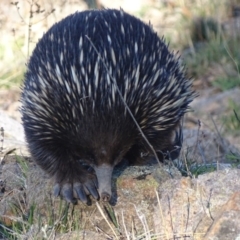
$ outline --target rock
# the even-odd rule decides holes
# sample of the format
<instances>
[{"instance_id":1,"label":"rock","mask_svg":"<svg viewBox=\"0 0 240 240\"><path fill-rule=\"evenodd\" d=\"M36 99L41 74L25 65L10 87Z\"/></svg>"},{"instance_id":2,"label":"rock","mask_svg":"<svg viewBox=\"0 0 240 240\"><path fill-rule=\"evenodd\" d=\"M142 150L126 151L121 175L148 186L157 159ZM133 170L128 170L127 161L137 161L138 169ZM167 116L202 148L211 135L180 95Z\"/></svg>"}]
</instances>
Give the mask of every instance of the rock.
<instances>
[{"instance_id":1,"label":"rock","mask_svg":"<svg viewBox=\"0 0 240 240\"><path fill-rule=\"evenodd\" d=\"M3 146L4 153L13 150L11 149L15 149L15 152L20 155L24 154L25 155L29 155L27 149L25 141L23 126L19 122L8 116L4 111L0 110L0 128L3 128L4 132L3 141L3 145L0 141L0 149ZM0 131L0 139L2 138L1 134L2 134Z\"/></svg>"},{"instance_id":2,"label":"rock","mask_svg":"<svg viewBox=\"0 0 240 240\"><path fill-rule=\"evenodd\" d=\"M22 124L21 124L12 118L7 115L4 111L0 110L0 127L3 127L5 133L7 137L8 135L10 139L14 139L19 141L23 143L24 143L24 133Z\"/></svg>"},{"instance_id":3,"label":"rock","mask_svg":"<svg viewBox=\"0 0 240 240\"><path fill-rule=\"evenodd\" d=\"M232 195L227 202L227 203L223 205L221 209L216 213L216 217L213 222L211 226L207 232L204 238L204 240L209 240L214 239L218 240L235 239L239 239L240 237L240 192L236 192L232 194Z\"/></svg>"},{"instance_id":4,"label":"rock","mask_svg":"<svg viewBox=\"0 0 240 240\"><path fill-rule=\"evenodd\" d=\"M193 128L198 128L199 122L201 123L200 130L213 132L217 135L223 137L223 132L226 139L233 145L235 145L239 150L240 148L239 134L235 136L226 128L226 123L224 119L228 116L234 114L231 105L229 104L231 101L237 104L237 106L240 101L240 88L236 88L232 89L222 92L214 93L215 88L210 88L210 90L208 91L201 92L200 96L191 103L191 106L195 112L191 112L186 115L186 124L189 128L190 125ZM237 112L238 116L240 114ZM225 132L222 131L225 130Z\"/></svg>"},{"instance_id":5,"label":"rock","mask_svg":"<svg viewBox=\"0 0 240 240\"><path fill-rule=\"evenodd\" d=\"M232 167L225 164L233 164L234 166L234 161L233 161L227 157L234 154L240 157L240 152L235 146L231 145L228 141L218 134L210 131L206 129L187 129L183 131L184 138L182 151L182 155L181 159L186 159L187 161L190 159L192 163L195 163L199 165L203 165L214 166L215 168L221 170L227 166Z\"/></svg>"},{"instance_id":6,"label":"rock","mask_svg":"<svg viewBox=\"0 0 240 240\"><path fill-rule=\"evenodd\" d=\"M155 206L154 215L155 232L162 234L168 234L167 238L188 237L191 239L203 239L205 235L213 237L210 239L219 239L214 237L221 233L217 231L219 226L219 231L225 227L226 236L233 233L232 227L239 223L240 216L239 207L239 203L237 204L240 185L240 181L239 177L240 171L239 169L229 169L201 175L197 179L183 178L179 181L174 179L165 182L158 188L160 205ZM234 227L235 235L240 234L239 227ZM227 224L223 225L223 222L233 222L232 226ZM226 237L221 239L235 239ZM229 198L231 195L236 197ZM211 225L214 228L211 230Z\"/></svg>"}]
</instances>

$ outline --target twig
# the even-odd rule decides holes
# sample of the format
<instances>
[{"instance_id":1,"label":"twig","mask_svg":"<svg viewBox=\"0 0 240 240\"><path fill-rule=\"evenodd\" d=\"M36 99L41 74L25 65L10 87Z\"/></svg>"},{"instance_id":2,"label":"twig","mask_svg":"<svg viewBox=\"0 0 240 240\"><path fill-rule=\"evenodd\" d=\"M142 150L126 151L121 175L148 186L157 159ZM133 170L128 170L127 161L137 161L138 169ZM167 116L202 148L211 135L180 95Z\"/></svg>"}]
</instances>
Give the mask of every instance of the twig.
<instances>
[{"instance_id":1,"label":"twig","mask_svg":"<svg viewBox=\"0 0 240 240\"><path fill-rule=\"evenodd\" d=\"M106 64L100 54L91 40L87 35L85 35L86 37L89 41L92 46L100 59L101 59L102 63L104 66L106 70L110 77L110 78L113 82L114 83L118 93L124 105L132 119L137 127L143 138L147 144L150 148L158 162L160 165L160 163L159 159L155 150L143 132L141 128L135 118L129 107L125 101L118 86L116 81L111 75Z\"/></svg>"}]
</instances>

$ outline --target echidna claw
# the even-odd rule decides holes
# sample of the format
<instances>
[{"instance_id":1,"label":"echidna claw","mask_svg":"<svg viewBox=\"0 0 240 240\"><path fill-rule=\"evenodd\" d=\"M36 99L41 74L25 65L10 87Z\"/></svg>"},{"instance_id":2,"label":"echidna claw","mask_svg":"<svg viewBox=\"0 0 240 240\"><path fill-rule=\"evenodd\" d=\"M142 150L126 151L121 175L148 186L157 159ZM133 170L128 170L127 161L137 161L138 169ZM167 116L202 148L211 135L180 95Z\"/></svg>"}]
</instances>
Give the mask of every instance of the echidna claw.
<instances>
[{"instance_id":1,"label":"echidna claw","mask_svg":"<svg viewBox=\"0 0 240 240\"><path fill-rule=\"evenodd\" d=\"M60 189L61 191L60 184L58 183L56 183L53 188L53 194L56 198L57 197L60 195Z\"/></svg>"},{"instance_id":2,"label":"echidna claw","mask_svg":"<svg viewBox=\"0 0 240 240\"><path fill-rule=\"evenodd\" d=\"M79 183L74 183L73 186L73 188L75 192L77 198L81 200L83 203L87 204L88 200L85 192L84 189L83 185L78 182Z\"/></svg>"},{"instance_id":3,"label":"echidna claw","mask_svg":"<svg viewBox=\"0 0 240 240\"><path fill-rule=\"evenodd\" d=\"M64 177L59 173L55 177L55 184L53 188L53 193L55 197L59 196L65 200L69 203L71 203L76 204L78 199L79 200L88 205L90 200L88 196L88 195L92 195L93 198L97 200L99 199L99 195L97 189L97 179L95 175L84 171L83 169L80 170L76 172L78 173L73 173L70 178L70 174Z\"/></svg>"},{"instance_id":4,"label":"echidna claw","mask_svg":"<svg viewBox=\"0 0 240 240\"><path fill-rule=\"evenodd\" d=\"M99 199L99 195L97 190L93 182L87 182L84 186L85 192L87 192L91 195L97 200Z\"/></svg>"},{"instance_id":5,"label":"echidna claw","mask_svg":"<svg viewBox=\"0 0 240 240\"><path fill-rule=\"evenodd\" d=\"M72 184L68 183L65 183L62 187L61 191L61 195L67 202L75 204L77 203L77 198L76 200L73 196L73 193Z\"/></svg>"}]
</instances>

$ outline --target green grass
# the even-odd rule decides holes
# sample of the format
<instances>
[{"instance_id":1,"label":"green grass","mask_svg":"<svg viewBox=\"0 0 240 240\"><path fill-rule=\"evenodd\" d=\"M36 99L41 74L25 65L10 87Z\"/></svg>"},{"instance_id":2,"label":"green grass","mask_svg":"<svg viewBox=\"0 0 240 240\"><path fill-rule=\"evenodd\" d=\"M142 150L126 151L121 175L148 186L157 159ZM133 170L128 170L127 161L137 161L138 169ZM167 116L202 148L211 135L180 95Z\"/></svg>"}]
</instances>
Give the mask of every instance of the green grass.
<instances>
[{"instance_id":1,"label":"green grass","mask_svg":"<svg viewBox=\"0 0 240 240\"><path fill-rule=\"evenodd\" d=\"M111 205L107 204L105 207L104 205L104 209L110 220L112 222L115 227L115 228L119 228L119 226L116 215L115 214L113 207Z\"/></svg>"},{"instance_id":2,"label":"green grass","mask_svg":"<svg viewBox=\"0 0 240 240\"><path fill-rule=\"evenodd\" d=\"M11 210L13 214L12 218L12 222L10 226L4 226L4 224L0 222L0 232L2 233L2 237L4 237L8 239L19 239L19 237L23 235L28 232L28 231L34 223L34 218L35 205L30 206L29 210L25 212L26 211L23 211L22 205L16 202L14 204L12 201L11 206Z\"/></svg>"},{"instance_id":3,"label":"green grass","mask_svg":"<svg viewBox=\"0 0 240 240\"><path fill-rule=\"evenodd\" d=\"M204 41L210 41L218 36L221 32L220 28L220 24L213 18L209 17L199 17L195 19L194 19L191 26L191 37L193 41L193 42Z\"/></svg>"},{"instance_id":4,"label":"green grass","mask_svg":"<svg viewBox=\"0 0 240 240\"><path fill-rule=\"evenodd\" d=\"M23 64L22 66L17 64L17 65L12 64L10 68L6 66L5 66L4 70L0 73L0 88L5 88L10 89L15 87L19 87L21 85L24 75L25 68L24 63L21 64Z\"/></svg>"},{"instance_id":5,"label":"green grass","mask_svg":"<svg viewBox=\"0 0 240 240\"><path fill-rule=\"evenodd\" d=\"M206 164L202 163L202 164L196 162L194 159L190 158L187 157L187 152L184 158L186 159L184 160L182 159L178 161L180 162L175 162L175 165L184 177L188 177L195 178L202 174L213 172L217 170L216 164L212 163Z\"/></svg>"},{"instance_id":6,"label":"green grass","mask_svg":"<svg viewBox=\"0 0 240 240\"><path fill-rule=\"evenodd\" d=\"M26 206L26 210L23 211L24 207L19 205L16 203L12 204L12 211L14 215L12 222L10 226L5 226L3 222L0 221L0 232L2 236L8 239L21 239L21 237L27 236L31 231L31 239L42 239L44 235L48 240L51 235L67 233L73 231L79 232L82 228L81 217L80 211L76 211L75 207L69 204L64 201L60 201L60 203L56 209L56 206L49 205L49 209L47 211L47 215L43 215L41 211L35 203L31 204L30 206Z\"/></svg>"},{"instance_id":7,"label":"green grass","mask_svg":"<svg viewBox=\"0 0 240 240\"><path fill-rule=\"evenodd\" d=\"M28 235L31 231L31 239L52 239L47 237L49 237L56 234L67 233L71 231L80 231L83 225L81 217L81 212L75 208L75 206L58 199L54 199L51 195L44 197L45 201L41 209L35 202L29 202L25 193L27 186L28 188L27 180L30 170L28 161L20 156L15 155L16 161L21 172L17 175L20 180L18 188L22 191L17 190L18 194L8 200L8 210L4 217L0 215L0 237L3 237L7 239L22 239ZM44 234L45 238L41 238ZM44 212L42 208L45 208Z\"/></svg>"},{"instance_id":8,"label":"green grass","mask_svg":"<svg viewBox=\"0 0 240 240\"><path fill-rule=\"evenodd\" d=\"M22 81L24 75L25 69L25 63L27 60L27 58L22 51L24 44L24 37L16 37L14 36L11 40L10 38L8 43L6 43L6 40L3 42L0 41L0 61L1 65L0 78L0 88L5 88L10 89L14 87L19 87ZM14 56L13 60L12 58L12 53ZM9 59L9 55L11 56Z\"/></svg>"},{"instance_id":9,"label":"green grass","mask_svg":"<svg viewBox=\"0 0 240 240\"><path fill-rule=\"evenodd\" d=\"M240 154L230 152L230 154L229 152L226 156L227 160L229 160L232 164L233 167L239 167L240 165Z\"/></svg>"},{"instance_id":10,"label":"green grass","mask_svg":"<svg viewBox=\"0 0 240 240\"><path fill-rule=\"evenodd\" d=\"M218 88L223 91L231 89L236 87L240 87L240 77L236 76L238 77L226 77L228 76L220 77L222 76L218 77L213 83L213 87L214 86Z\"/></svg>"},{"instance_id":11,"label":"green grass","mask_svg":"<svg viewBox=\"0 0 240 240\"><path fill-rule=\"evenodd\" d=\"M224 125L225 131L226 132L231 134L235 136L238 136L240 133L240 104L235 102L231 100L229 100L229 105L228 109L230 109L227 111L231 113L229 114L227 114L221 118Z\"/></svg>"},{"instance_id":12,"label":"green grass","mask_svg":"<svg viewBox=\"0 0 240 240\"><path fill-rule=\"evenodd\" d=\"M192 52L185 56L185 62L187 66L188 73L195 78L198 78L205 75L208 72L214 68L214 65L218 65L222 72L215 72L215 85L224 90L238 86L240 86L240 82L239 69L240 65L239 46L239 39L235 38L226 40L218 37L208 42L203 43L198 47L196 47L194 52Z\"/></svg>"}]
</instances>

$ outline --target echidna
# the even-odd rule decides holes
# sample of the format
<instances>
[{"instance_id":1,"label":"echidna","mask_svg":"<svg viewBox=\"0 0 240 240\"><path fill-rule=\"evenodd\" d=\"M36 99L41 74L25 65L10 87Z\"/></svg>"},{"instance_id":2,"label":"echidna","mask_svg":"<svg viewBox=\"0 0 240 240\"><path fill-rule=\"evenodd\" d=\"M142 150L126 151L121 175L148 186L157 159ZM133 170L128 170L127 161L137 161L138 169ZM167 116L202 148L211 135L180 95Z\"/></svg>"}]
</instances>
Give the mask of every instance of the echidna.
<instances>
[{"instance_id":1,"label":"echidna","mask_svg":"<svg viewBox=\"0 0 240 240\"><path fill-rule=\"evenodd\" d=\"M154 148L159 159L174 159L178 157L182 142L182 118L195 95L191 87L192 83L186 76L185 71L179 62L179 58L169 51L163 39L160 39L150 26L121 10L92 10L74 13L52 26L37 44L29 61L24 83L21 99L22 103L22 119L30 152L37 164L55 178L54 195L60 195L69 202L75 202L77 198L84 202L88 201L88 195L92 195L96 199L100 198L105 201L109 201L111 197L111 180L113 168L125 157L132 164L144 154L152 154ZM151 145L152 149L143 138L143 134Z\"/></svg>"}]
</instances>

